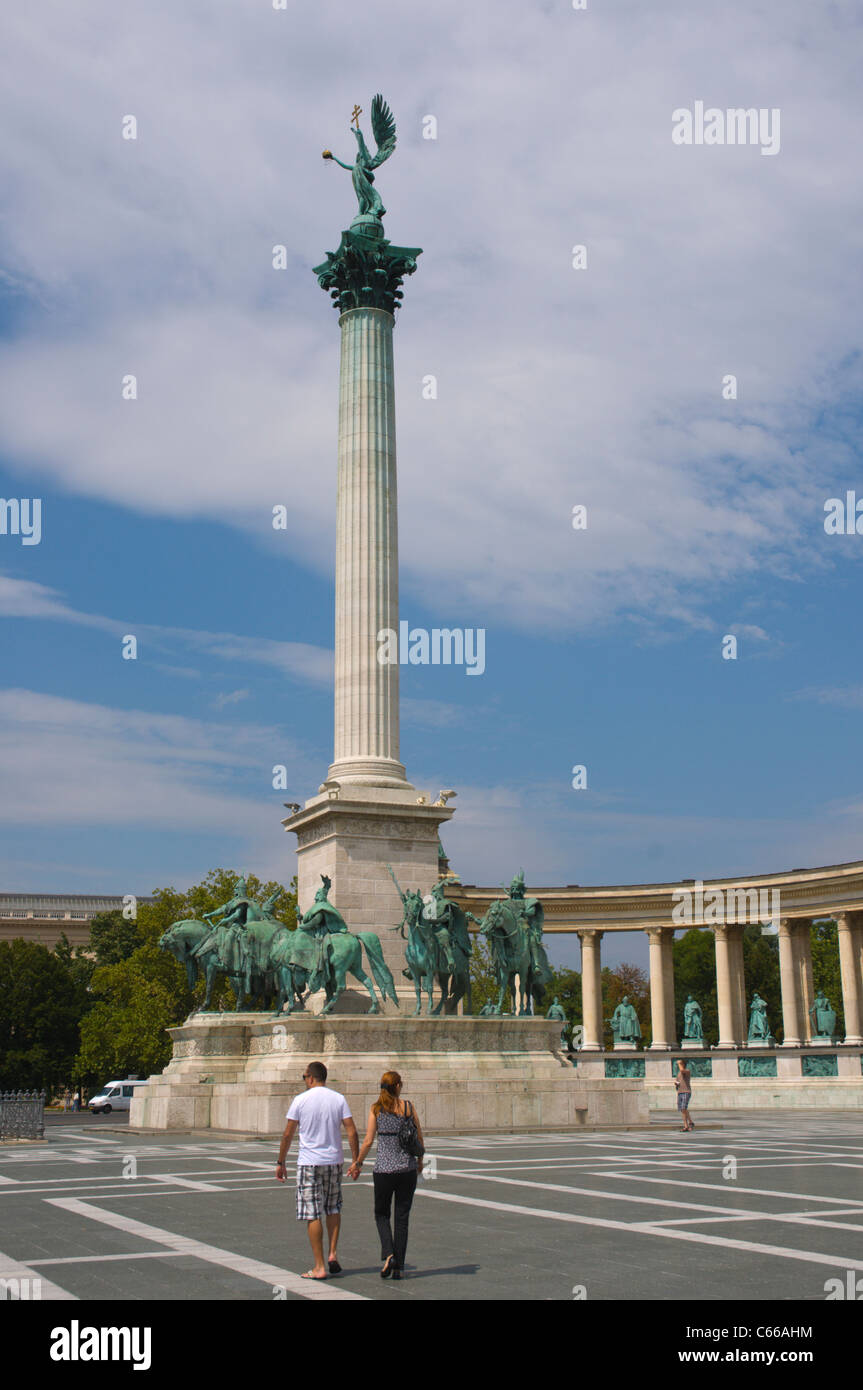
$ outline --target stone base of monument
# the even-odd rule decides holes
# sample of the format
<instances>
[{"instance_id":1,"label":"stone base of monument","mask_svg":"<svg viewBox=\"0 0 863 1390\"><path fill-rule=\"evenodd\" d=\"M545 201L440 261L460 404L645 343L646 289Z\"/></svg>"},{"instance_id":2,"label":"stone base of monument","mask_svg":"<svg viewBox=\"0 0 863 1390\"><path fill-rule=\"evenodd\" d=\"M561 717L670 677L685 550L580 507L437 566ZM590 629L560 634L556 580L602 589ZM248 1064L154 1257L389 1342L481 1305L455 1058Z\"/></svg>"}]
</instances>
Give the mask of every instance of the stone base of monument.
<instances>
[{"instance_id":1,"label":"stone base of monument","mask_svg":"<svg viewBox=\"0 0 863 1390\"><path fill-rule=\"evenodd\" d=\"M700 1056L679 1048L665 1054L633 1053L626 1060L610 1051L604 1054L579 1052L577 1069L587 1081L611 1075L629 1074L643 1077L651 1114L667 1114L670 1120L676 1112L676 1093L674 1085L678 1057L684 1057L692 1074L693 1090L692 1111L698 1126L697 1111L815 1109L863 1112L863 1049L856 1045L840 1045L832 1049L811 1045L788 1049L775 1045L758 1049L745 1045L734 1048L707 1048Z\"/></svg>"},{"instance_id":2,"label":"stone base of monument","mask_svg":"<svg viewBox=\"0 0 863 1390\"><path fill-rule=\"evenodd\" d=\"M384 1070L397 1070L403 1077L405 1095L415 1102L424 1128L431 1134L642 1125L649 1120L644 1082L585 1077L568 1062L559 1045L560 1021L537 1018L359 1016L285 1016L274 1020L260 1014L198 1015L170 1031L175 1049L171 1063L132 1102L129 1125L133 1130L218 1131L266 1135L281 1134L290 1099L305 1089L301 1076L308 1061L322 1060L328 1068L328 1084L345 1095L362 1134Z\"/></svg>"},{"instance_id":3,"label":"stone base of monument","mask_svg":"<svg viewBox=\"0 0 863 1390\"><path fill-rule=\"evenodd\" d=\"M706 1047L706 1041L703 1039L683 1039L679 1046L684 1050L704 1050Z\"/></svg>"}]
</instances>

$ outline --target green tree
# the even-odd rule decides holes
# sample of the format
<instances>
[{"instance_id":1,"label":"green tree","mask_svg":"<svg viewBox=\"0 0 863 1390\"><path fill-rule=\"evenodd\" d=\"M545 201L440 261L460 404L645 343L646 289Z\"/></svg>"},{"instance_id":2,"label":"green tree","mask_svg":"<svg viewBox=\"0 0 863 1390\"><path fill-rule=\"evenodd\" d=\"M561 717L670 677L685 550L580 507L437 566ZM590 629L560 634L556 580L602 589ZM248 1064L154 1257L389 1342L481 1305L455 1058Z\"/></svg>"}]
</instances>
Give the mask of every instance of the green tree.
<instances>
[{"instance_id":1,"label":"green tree","mask_svg":"<svg viewBox=\"0 0 863 1390\"><path fill-rule=\"evenodd\" d=\"M137 920L126 919L120 909L94 914L90 923L89 951L99 966L112 965L129 958L142 942Z\"/></svg>"},{"instance_id":2,"label":"green tree","mask_svg":"<svg viewBox=\"0 0 863 1390\"><path fill-rule=\"evenodd\" d=\"M498 996L498 986L492 963L490 946L485 935L471 933L473 948L470 960L471 1004L473 1014L478 1015L485 1004L489 1002L496 1004Z\"/></svg>"},{"instance_id":3,"label":"green tree","mask_svg":"<svg viewBox=\"0 0 863 1390\"><path fill-rule=\"evenodd\" d=\"M144 1076L164 1067L170 1059L173 1046L166 1030L181 1023L203 1000L205 986L202 978L190 992L183 966L158 946L161 935L173 922L202 917L234 897L239 876L231 870L212 870L201 883L182 893L173 888L156 889L152 902L138 904L137 930L141 942L127 958L95 968L91 988L95 1003L83 1021L77 1063L82 1078L90 1085L105 1082L108 1073L118 1076L134 1073ZM274 915L292 930L297 924L296 878L274 909ZM248 897L261 900L272 895L280 885L247 875ZM221 981L213 995L214 1006L234 1007L234 995L226 981Z\"/></svg>"},{"instance_id":4,"label":"green tree","mask_svg":"<svg viewBox=\"0 0 863 1390\"><path fill-rule=\"evenodd\" d=\"M72 1078L80 1018L88 1006L86 975L69 968L67 960L38 943L17 939L0 945L0 1089L52 1089L67 1083Z\"/></svg>"}]
</instances>

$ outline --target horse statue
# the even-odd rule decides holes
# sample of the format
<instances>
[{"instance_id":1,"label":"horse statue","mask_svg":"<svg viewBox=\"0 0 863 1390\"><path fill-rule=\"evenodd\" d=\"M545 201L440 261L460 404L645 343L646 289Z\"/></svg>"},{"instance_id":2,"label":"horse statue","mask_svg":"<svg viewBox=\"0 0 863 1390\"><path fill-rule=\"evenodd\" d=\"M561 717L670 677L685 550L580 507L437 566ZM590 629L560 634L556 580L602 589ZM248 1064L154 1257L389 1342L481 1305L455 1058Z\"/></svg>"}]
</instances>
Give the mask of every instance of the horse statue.
<instances>
[{"instance_id":1,"label":"horse statue","mask_svg":"<svg viewBox=\"0 0 863 1390\"><path fill-rule=\"evenodd\" d=\"M469 959L472 947L464 913L457 904L446 899L443 893L444 879L435 885L427 900L416 890L402 891L391 867L386 865L403 905L403 918L397 929L404 939L404 927L408 927L405 976L413 980L417 1000L415 1016L421 1013L421 995L424 988L428 996L427 1015L438 1016L445 1010L447 1014L455 1013L459 1002L469 988ZM435 978L440 988L440 1000L433 1008L433 995Z\"/></svg>"},{"instance_id":2,"label":"horse statue","mask_svg":"<svg viewBox=\"0 0 863 1390\"><path fill-rule=\"evenodd\" d=\"M260 905L248 896L247 880L242 876L238 881L234 896L225 904L204 915L202 920L190 919L172 924L160 938L159 946L170 952L185 967L189 988L193 989L200 974L206 981L205 995L199 1012L209 1011L213 990L219 975L227 976L237 997L236 1008L240 1012L248 996L252 1008L262 1007L267 996L274 991L273 976L261 961L260 936L268 938L284 925L270 915L281 889Z\"/></svg>"},{"instance_id":3,"label":"horse statue","mask_svg":"<svg viewBox=\"0 0 863 1390\"><path fill-rule=\"evenodd\" d=\"M214 983L219 973L226 973L237 996L237 1010L241 1008L241 996L243 984L243 971L239 968L225 970L220 963L220 952L219 943L210 923L196 919L186 919L173 923L159 938L159 947L173 955L185 968L188 988L192 991L201 975L206 979L206 995L199 1012L209 1009Z\"/></svg>"},{"instance_id":4,"label":"horse statue","mask_svg":"<svg viewBox=\"0 0 863 1390\"><path fill-rule=\"evenodd\" d=\"M501 1015L506 994L511 990L515 1007L517 977L519 992L518 1016L528 1016L541 1006L546 987L551 982L552 974L541 941L536 940L530 923L516 899L493 901L481 921L471 913L467 914L487 937L499 988L498 1002L493 1009L494 1015Z\"/></svg>"},{"instance_id":5,"label":"horse statue","mask_svg":"<svg viewBox=\"0 0 863 1390\"><path fill-rule=\"evenodd\" d=\"M350 933L344 920L327 898L331 880L322 874L322 886L316 893L314 902L297 924L297 930L270 940L269 963L279 971L281 1004L292 994L298 997L307 984L310 994L324 988L327 999L321 1013L331 1014L346 986L348 973L362 983L369 992L371 1003L368 1013L375 1014L380 1012L373 981L362 968L363 949L373 976L384 999L388 997L398 1006L394 980L385 962L379 937L371 932ZM289 1013L303 1007L301 998L299 1003L292 1002Z\"/></svg>"}]
</instances>

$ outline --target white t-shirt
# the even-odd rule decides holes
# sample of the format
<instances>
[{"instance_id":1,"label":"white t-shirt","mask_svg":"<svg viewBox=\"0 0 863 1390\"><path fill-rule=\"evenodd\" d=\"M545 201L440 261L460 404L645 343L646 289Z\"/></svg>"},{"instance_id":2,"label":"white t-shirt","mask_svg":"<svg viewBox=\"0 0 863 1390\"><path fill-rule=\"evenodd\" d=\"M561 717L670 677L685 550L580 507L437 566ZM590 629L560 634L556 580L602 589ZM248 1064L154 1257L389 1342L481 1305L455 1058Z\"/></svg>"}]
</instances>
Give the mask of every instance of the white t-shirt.
<instances>
[{"instance_id":1,"label":"white t-shirt","mask_svg":"<svg viewBox=\"0 0 863 1390\"><path fill-rule=\"evenodd\" d=\"M315 1085L292 1101L286 1119L299 1122L299 1143L298 1165L334 1165L343 1163L341 1120L352 1118L347 1102L341 1094L322 1085Z\"/></svg>"}]
</instances>

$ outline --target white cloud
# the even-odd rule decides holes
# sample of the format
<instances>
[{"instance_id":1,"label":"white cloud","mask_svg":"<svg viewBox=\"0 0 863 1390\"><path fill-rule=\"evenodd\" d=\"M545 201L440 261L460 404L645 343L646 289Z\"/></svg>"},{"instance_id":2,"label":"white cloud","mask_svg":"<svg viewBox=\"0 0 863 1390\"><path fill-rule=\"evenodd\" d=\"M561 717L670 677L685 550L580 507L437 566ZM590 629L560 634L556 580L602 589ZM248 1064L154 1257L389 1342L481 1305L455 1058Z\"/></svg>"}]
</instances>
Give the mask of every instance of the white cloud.
<instances>
[{"instance_id":1,"label":"white cloud","mask_svg":"<svg viewBox=\"0 0 863 1390\"><path fill-rule=\"evenodd\" d=\"M249 689L239 689L228 693L221 693L217 695L211 703L217 709L236 704L249 697L250 693Z\"/></svg>"},{"instance_id":2,"label":"white cloud","mask_svg":"<svg viewBox=\"0 0 863 1390\"><path fill-rule=\"evenodd\" d=\"M106 827L133 826L195 834L201 831L264 836L272 830L273 816L281 813L281 804L271 789L271 768L276 763L286 764L297 785L308 785L316 774L310 758L278 729L252 725L226 725L178 716L119 709L15 689L0 692L0 758L4 771L4 794L0 801L0 822L10 826Z\"/></svg>"},{"instance_id":3,"label":"white cloud","mask_svg":"<svg viewBox=\"0 0 863 1390\"><path fill-rule=\"evenodd\" d=\"M331 650L303 643L286 642L227 633L215 633L114 619L101 615L79 612L69 607L56 590L32 581L26 581L0 575L0 617L53 620L91 626L122 635L132 628L141 641L146 638L160 649L177 644L226 661L267 665L281 671L284 675L319 686L331 686L333 674L333 654ZM198 674L191 668L159 666L163 670L191 679Z\"/></svg>"},{"instance_id":4,"label":"white cloud","mask_svg":"<svg viewBox=\"0 0 863 1390\"><path fill-rule=\"evenodd\" d=\"M5 141L3 255L11 281L50 309L0 349L0 392L8 454L64 488L157 515L215 518L245 527L324 573L331 573L335 485L337 319L309 273L353 214L349 176L319 160L323 144L347 156L349 103L382 85L399 121L399 150L378 176L393 241L426 246L397 333L403 594L426 594L464 620L568 628L645 614L653 624L700 623L704 606L724 585L766 572L799 575L799 538L820 506L819 480L844 477L853 457L840 421L807 441L812 420L842 401L858 336L859 185L855 162L862 136L854 6L731 1L720 25L690 9L662 20L637 0L589 14L500 0L493 11L447 0L393 25L391 4L366 0L362 26L375 36L374 54L353 54L351 95L332 56L332 15L326 6L289 15L248 0L229 7L155 0L118 21L109 0L51 1L10 17L6 42L11 79L0 96ZM766 160L753 148L674 148L670 112L694 101L782 107L782 153ZM273 272L269 253L277 241L289 246L291 269ZM439 140L422 141L419 122L428 111L439 117ZM420 379L430 371L439 377L439 400L421 400ZM290 530L273 535L271 507L287 503ZM139 376L139 400L119 400L123 373ZM120 140L120 116L137 114L139 141ZM573 243L588 245L588 271L569 268ZM738 375L739 401L721 400L721 377ZM588 531L572 532L573 503L588 505Z\"/></svg>"}]
</instances>

